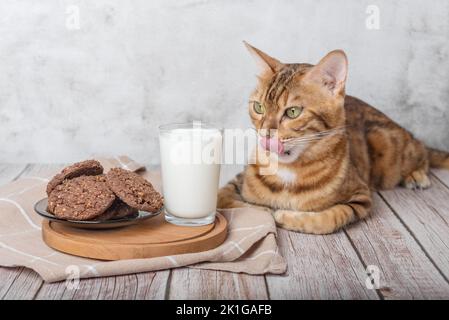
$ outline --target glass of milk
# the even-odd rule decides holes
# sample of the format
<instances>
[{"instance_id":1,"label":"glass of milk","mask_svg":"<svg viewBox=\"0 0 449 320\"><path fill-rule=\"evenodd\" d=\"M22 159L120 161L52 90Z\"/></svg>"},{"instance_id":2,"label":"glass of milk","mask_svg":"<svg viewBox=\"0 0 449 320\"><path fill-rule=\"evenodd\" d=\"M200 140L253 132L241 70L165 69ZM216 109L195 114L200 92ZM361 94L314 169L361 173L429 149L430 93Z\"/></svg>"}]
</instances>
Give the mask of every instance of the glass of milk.
<instances>
[{"instance_id":1,"label":"glass of milk","mask_svg":"<svg viewBox=\"0 0 449 320\"><path fill-rule=\"evenodd\" d=\"M218 188L219 184L220 166L222 155L222 130L212 125L199 122L163 125L159 127L159 135L162 178L162 188L164 197L165 217L168 222L179 225L188 226L199 226L213 223L215 219Z\"/></svg>"}]
</instances>

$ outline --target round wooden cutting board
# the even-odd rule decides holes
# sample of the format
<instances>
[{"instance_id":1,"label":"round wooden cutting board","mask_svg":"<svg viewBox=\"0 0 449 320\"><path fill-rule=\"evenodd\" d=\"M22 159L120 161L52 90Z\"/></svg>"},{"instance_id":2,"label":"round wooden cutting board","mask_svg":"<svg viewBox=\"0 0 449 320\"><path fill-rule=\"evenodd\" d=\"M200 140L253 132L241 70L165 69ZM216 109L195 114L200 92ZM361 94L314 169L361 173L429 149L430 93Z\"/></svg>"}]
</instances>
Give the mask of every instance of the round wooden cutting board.
<instances>
[{"instance_id":1,"label":"round wooden cutting board","mask_svg":"<svg viewBox=\"0 0 449 320\"><path fill-rule=\"evenodd\" d=\"M63 225L61 223L44 220L42 229L43 239L47 245L59 251L82 257L105 260L113 260L146 258L171 255L204 251L212 249L224 242L227 234L227 221L221 214L217 213L215 223L206 226L192 227L177 226L166 222L163 214L135 225L116 229L96 230L79 229Z\"/></svg>"}]
</instances>

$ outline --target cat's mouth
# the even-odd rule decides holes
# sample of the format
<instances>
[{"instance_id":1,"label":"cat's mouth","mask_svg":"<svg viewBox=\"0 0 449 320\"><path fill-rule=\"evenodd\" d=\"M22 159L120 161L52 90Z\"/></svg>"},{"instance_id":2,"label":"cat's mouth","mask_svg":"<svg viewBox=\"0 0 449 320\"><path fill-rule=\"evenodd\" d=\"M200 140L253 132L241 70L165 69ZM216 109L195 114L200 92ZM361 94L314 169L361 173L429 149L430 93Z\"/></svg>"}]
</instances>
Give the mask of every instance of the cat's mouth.
<instances>
[{"instance_id":1,"label":"cat's mouth","mask_svg":"<svg viewBox=\"0 0 449 320\"><path fill-rule=\"evenodd\" d=\"M305 149L307 144L296 145L292 145L276 137L261 137L260 142L261 145L265 150L276 153L278 156L278 160L283 163L291 163L297 160L302 153Z\"/></svg>"},{"instance_id":2,"label":"cat's mouth","mask_svg":"<svg viewBox=\"0 0 449 320\"><path fill-rule=\"evenodd\" d=\"M277 153L280 156L289 156L291 155L294 148L289 146L287 149L287 146L283 140L273 137L261 137L260 142L261 146L266 150L268 151Z\"/></svg>"},{"instance_id":3,"label":"cat's mouth","mask_svg":"<svg viewBox=\"0 0 449 320\"><path fill-rule=\"evenodd\" d=\"M284 144L279 138L275 137L261 137L260 142L261 146L266 150L268 151L277 153L279 155L284 154L285 151Z\"/></svg>"},{"instance_id":4,"label":"cat's mouth","mask_svg":"<svg viewBox=\"0 0 449 320\"><path fill-rule=\"evenodd\" d=\"M278 158L279 162L284 163L291 163L295 161L300 157L304 150L305 150L306 146L302 145L300 146L296 146L290 147L281 154L278 154Z\"/></svg>"}]
</instances>

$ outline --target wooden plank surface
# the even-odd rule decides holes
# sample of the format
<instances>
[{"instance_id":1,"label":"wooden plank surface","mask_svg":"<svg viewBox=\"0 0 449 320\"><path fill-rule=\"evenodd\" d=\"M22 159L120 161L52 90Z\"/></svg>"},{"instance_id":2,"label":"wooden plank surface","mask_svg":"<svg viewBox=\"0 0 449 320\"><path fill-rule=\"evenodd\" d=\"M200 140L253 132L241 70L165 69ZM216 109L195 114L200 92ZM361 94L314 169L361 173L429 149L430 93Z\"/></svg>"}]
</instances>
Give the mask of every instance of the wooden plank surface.
<instances>
[{"instance_id":1,"label":"wooden plank surface","mask_svg":"<svg viewBox=\"0 0 449 320\"><path fill-rule=\"evenodd\" d=\"M22 268L15 268L14 272L18 274L17 275L3 296L0 297L1 299L8 300L25 300L34 299L34 298L42 285L43 282L39 275L33 271L26 268L20 267ZM3 270L0 273L0 278L2 276Z\"/></svg>"},{"instance_id":2,"label":"wooden plank surface","mask_svg":"<svg viewBox=\"0 0 449 320\"><path fill-rule=\"evenodd\" d=\"M268 294L264 276L257 276L219 271L194 269L188 268L172 269L171 279L168 297L170 299L268 299Z\"/></svg>"},{"instance_id":3,"label":"wooden plank surface","mask_svg":"<svg viewBox=\"0 0 449 320\"><path fill-rule=\"evenodd\" d=\"M407 190L402 188L398 188L393 190L379 192L388 203L407 228L413 237L418 241L428 257L435 265L439 272L445 277L446 281L449 277L449 189L433 176L431 176L432 187L425 190Z\"/></svg>"},{"instance_id":4,"label":"wooden plank surface","mask_svg":"<svg viewBox=\"0 0 449 320\"><path fill-rule=\"evenodd\" d=\"M379 283L381 296L386 299L428 299L449 298L449 285L428 258L426 254L400 221L383 201L377 193L374 193L374 207L370 217L362 222L347 227L346 231L357 251L366 265L373 265L379 269Z\"/></svg>"},{"instance_id":5,"label":"wooden plank surface","mask_svg":"<svg viewBox=\"0 0 449 320\"><path fill-rule=\"evenodd\" d=\"M127 299L136 300L159 299L164 299L168 282L169 275L169 271L152 272L126 275L120 276L86 279L80 280L78 289L72 289L66 286L65 282L61 282L48 284L44 283L36 297L37 299L80 300L114 300Z\"/></svg>"},{"instance_id":6,"label":"wooden plank surface","mask_svg":"<svg viewBox=\"0 0 449 320\"><path fill-rule=\"evenodd\" d=\"M25 164L0 164L0 186L1 186L5 184L18 178L23 172L27 167L27 165Z\"/></svg>"},{"instance_id":7,"label":"wooden plank surface","mask_svg":"<svg viewBox=\"0 0 449 320\"><path fill-rule=\"evenodd\" d=\"M28 164L25 169L21 172L20 177L20 178L29 177L35 177L33 176L41 177L50 178L55 174L53 173L57 172L66 166L63 164Z\"/></svg>"},{"instance_id":8,"label":"wooden plank surface","mask_svg":"<svg viewBox=\"0 0 449 320\"><path fill-rule=\"evenodd\" d=\"M308 235L278 229L280 252L288 260L288 270L286 276L266 275L270 298L275 299L378 299L377 291L368 289L365 285L366 274L364 266L357 255L346 235L342 232L324 236Z\"/></svg>"},{"instance_id":9,"label":"wooden plank surface","mask_svg":"<svg viewBox=\"0 0 449 320\"><path fill-rule=\"evenodd\" d=\"M279 242L281 254L288 260L288 271L286 275L253 276L233 273L185 268L155 272L81 280L77 290L69 290L64 282L45 284L34 271L24 268L0 268L0 299L184 299L302 299L320 299L437 298L449 298L448 282L449 268L449 171L435 170L432 178L433 188L423 191L412 191L397 189L380 193L384 200L375 194L375 207L372 217L366 221L352 225L343 232L326 236L306 235L279 229ZM10 165L0 164L0 186L20 176L43 175L61 167L53 165ZM379 266L381 273L381 289L376 291L366 288L366 267L370 264ZM222 175L221 185L241 169L237 167L227 167Z\"/></svg>"},{"instance_id":10,"label":"wooden plank surface","mask_svg":"<svg viewBox=\"0 0 449 320\"><path fill-rule=\"evenodd\" d=\"M449 170L445 169L432 169L431 173L434 176L442 183L448 188L449 188Z\"/></svg>"}]
</instances>

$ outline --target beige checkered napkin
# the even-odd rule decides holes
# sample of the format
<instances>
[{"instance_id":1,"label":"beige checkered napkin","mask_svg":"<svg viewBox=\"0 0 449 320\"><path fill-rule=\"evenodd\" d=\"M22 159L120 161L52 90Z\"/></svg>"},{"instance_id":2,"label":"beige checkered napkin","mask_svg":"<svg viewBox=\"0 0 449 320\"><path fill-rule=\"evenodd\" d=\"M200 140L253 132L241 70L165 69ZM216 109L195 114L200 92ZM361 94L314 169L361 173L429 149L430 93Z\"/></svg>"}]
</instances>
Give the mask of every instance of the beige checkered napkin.
<instances>
[{"instance_id":1,"label":"beige checkered napkin","mask_svg":"<svg viewBox=\"0 0 449 320\"><path fill-rule=\"evenodd\" d=\"M48 181L56 172L49 172L44 176L25 176L0 188L0 266L24 266L32 269L39 273L45 281L52 282L66 279L66 267L74 265L79 266L81 278L117 275L158 270L187 266L198 268L221 270L254 274L274 273L278 274L286 271L286 264L283 258L279 255L275 237L276 229L273 219L268 212L252 208L244 208L224 210L219 210L228 221L229 229L227 238L223 244L215 249L203 252L145 259L124 260L116 261L104 261L82 258L58 252L46 246L41 237L41 217L34 213L33 207L35 202L45 197L45 188ZM99 159L106 171L110 168L119 166L134 171L138 171L153 184L160 191L160 176L158 172L145 172L144 167L125 156L108 159Z\"/></svg>"}]
</instances>

